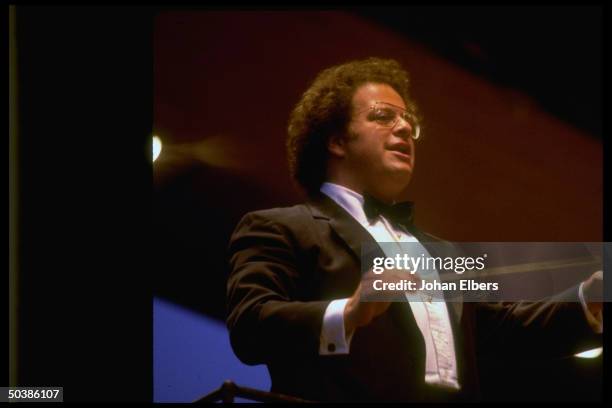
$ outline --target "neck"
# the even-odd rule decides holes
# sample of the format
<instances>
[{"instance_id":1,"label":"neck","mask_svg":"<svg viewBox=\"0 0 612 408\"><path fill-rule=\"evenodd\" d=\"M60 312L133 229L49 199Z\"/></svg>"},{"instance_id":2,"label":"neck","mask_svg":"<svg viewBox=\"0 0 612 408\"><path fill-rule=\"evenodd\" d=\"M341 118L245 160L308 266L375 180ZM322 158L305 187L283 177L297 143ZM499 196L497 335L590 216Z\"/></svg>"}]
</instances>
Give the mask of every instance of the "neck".
<instances>
[{"instance_id":1,"label":"neck","mask_svg":"<svg viewBox=\"0 0 612 408\"><path fill-rule=\"evenodd\" d=\"M400 195L389 191L385 191L379 188L377 189L364 187L358 183L350 182L352 181L340 178L329 177L326 181L335 184L342 186L351 190L363 196L365 195L369 195L378 200L387 204L393 204L398 201L400 201Z\"/></svg>"}]
</instances>

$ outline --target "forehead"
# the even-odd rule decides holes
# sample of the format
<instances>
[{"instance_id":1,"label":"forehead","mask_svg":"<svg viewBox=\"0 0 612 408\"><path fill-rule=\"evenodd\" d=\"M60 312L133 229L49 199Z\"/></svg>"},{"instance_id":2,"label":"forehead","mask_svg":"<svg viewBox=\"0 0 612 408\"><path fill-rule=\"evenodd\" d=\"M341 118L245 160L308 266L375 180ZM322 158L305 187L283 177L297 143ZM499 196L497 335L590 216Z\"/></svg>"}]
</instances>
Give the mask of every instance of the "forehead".
<instances>
[{"instance_id":1,"label":"forehead","mask_svg":"<svg viewBox=\"0 0 612 408\"><path fill-rule=\"evenodd\" d=\"M356 90L352 100L354 108L360 110L368 107L376 101L386 102L400 107L405 108L405 104L402 98L390 85L378 83L367 83L362 85Z\"/></svg>"}]
</instances>

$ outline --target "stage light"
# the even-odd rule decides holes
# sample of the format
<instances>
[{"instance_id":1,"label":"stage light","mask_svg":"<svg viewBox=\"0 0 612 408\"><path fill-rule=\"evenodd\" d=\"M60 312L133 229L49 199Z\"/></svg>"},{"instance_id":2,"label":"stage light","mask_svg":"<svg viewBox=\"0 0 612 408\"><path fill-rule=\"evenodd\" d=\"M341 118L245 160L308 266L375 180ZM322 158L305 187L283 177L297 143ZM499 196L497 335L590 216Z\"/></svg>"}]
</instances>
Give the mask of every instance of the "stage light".
<instances>
[{"instance_id":1,"label":"stage light","mask_svg":"<svg viewBox=\"0 0 612 408\"><path fill-rule=\"evenodd\" d=\"M604 348L601 347L589 350L576 354L575 353L575 357L582 358L594 358L599 357L602 353L603 349Z\"/></svg>"},{"instance_id":2,"label":"stage light","mask_svg":"<svg viewBox=\"0 0 612 408\"><path fill-rule=\"evenodd\" d=\"M153 145L152 143L153 149L153 162L158 158L162 150L162 143L160 138L156 136L153 136Z\"/></svg>"}]
</instances>

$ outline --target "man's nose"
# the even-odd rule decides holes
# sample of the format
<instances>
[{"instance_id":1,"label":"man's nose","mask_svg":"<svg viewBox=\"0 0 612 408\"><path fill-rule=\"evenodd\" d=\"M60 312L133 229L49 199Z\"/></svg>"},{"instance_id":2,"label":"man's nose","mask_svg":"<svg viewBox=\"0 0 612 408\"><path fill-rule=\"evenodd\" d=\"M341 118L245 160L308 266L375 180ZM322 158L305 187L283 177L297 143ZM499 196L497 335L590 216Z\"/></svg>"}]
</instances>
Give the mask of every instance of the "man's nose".
<instances>
[{"instance_id":1,"label":"man's nose","mask_svg":"<svg viewBox=\"0 0 612 408\"><path fill-rule=\"evenodd\" d=\"M395 135L404 139L408 139L412 136L413 129L412 125L405 119L401 116L397 116L397 121L394 126L393 131Z\"/></svg>"}]
</instances>

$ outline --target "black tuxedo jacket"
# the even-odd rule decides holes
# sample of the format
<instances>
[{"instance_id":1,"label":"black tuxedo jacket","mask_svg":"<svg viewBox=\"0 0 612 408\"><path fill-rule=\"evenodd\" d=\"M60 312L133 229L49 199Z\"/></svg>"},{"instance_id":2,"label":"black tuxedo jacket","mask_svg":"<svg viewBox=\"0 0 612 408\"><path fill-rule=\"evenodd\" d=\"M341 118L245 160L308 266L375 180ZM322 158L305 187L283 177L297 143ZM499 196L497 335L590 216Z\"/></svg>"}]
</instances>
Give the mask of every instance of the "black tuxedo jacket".
<instances>
[{"instance_id":1,"label":"black tuxedo jacket","mask_svg":"<svg viewBox=\"0 0 612 408\"><path fill-rule=\"evenodd\" d=\"M319 355L320 335L324 312L331 300L350 297L360 282L360 257L362 243L374 243L373 238L354 218L327 196L322 194L306 203L287 208L277 208L249 213L243 217L232 236L229 247L230 273L227 286L228 306L228 325L232 347L241 361L249 365L266 364L271 375L272 391L318 401L429 401L433 399L468 400L478 399L478 372L476 352L487 348L501 354L570 355L600 341L586 322L575 288L545 302L503 304L447 303L454 337L461 391L455 394L436 390L424 383L425 363L425 342L407 303L393 303L388 310L365 327L356 329L348 355ZM413 227L411 231L422 243L440 240Z\"/></svg>"}]
</instances>

